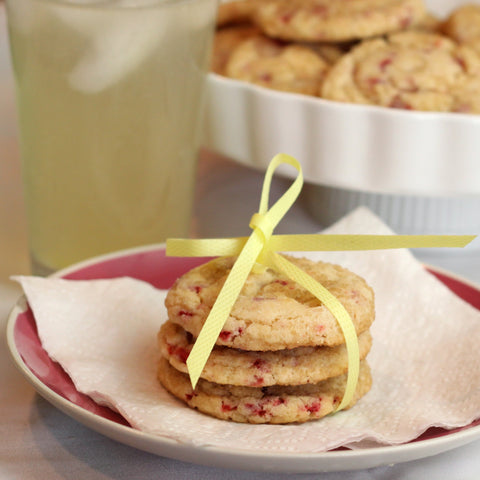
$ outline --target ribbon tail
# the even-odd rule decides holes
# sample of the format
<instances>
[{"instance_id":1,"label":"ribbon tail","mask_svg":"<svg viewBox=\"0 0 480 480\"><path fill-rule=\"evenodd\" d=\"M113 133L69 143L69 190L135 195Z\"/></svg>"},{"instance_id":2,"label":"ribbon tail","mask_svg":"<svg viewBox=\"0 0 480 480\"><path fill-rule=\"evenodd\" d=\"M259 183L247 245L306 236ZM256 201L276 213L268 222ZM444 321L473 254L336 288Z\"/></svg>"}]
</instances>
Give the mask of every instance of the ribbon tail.
<instances>
[{"instance_id":1,"label":"ribbon tail","mask_svg":"<svg viewBox=\"0 0 480 480\"><path fill-rule=\"evenodd\" d=\"M167 239L166 246L166 256L172 256L194 257L227 256L238 256L248 240L249 237L238 237L234 238L191 239L173 238Z\"/></svg>"},{"instance_id":2,"label":"ribbon tail","mask_svg":"<svg viewBox=\"0 0 480 480\"><path fill-rule=\"evenodd\" d=\"M340 301L316 280L301 269L276 252L273 252L269 257L273 267L277 270L281 271L301 285L318 298L332 314L336 318L344 336L348 360L348 367L347 380L344 395L336 411L346 408L351 402L355 393L359 376L359 370L360 358L358 340L354 325L349 314Z\"/></svg>"},{"instance_id":3,"label":"ribbon tail","mask_svg":"<svg viewBox=\"0 0 480 480\"><path fill-rule=\"evenodd\" d=\"M252 233L233 266L213 306L187 359L187 365L193 389L195 387L211 352L221 331L246 280L263 246L262 238L254 232Z\"/></svg>"},{"instance_id":4,"label":"ribbon tail","mask_svg":"<svg viewBox=\"0 0 480 480\"><path fill-rule=\"evenodd\" d=\"M295 235L275 235L271 237L269 248L276 251L363 251L385 249L416 248L463 248L477 237L474 235L369 235L361 234L353 235L331 234L299 234Z\"/></svg>"}]
</instances>

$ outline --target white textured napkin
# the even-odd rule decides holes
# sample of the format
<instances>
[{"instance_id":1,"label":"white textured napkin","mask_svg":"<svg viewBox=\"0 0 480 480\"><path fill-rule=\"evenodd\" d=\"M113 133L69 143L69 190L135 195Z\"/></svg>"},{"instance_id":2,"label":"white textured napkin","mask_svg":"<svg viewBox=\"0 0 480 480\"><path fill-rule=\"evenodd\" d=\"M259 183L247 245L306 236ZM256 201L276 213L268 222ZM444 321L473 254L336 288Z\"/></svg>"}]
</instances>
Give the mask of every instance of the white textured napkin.
<instances>
[{"instance_id":1,"label":"white textured napkin","mask_svg":"<svg viewBox=\"0 0 480 480\"><path fill-rule=\"evenodd\" d=\"M30 277L17 277L34 312L41 340L50 357L59 362L72 378L78 390L117 410L136 428L186 443L271 452L318 452L341 446L356 448L377 443L396 444L414 439L430 426L453 427L467 425L480 416L480 312L456 296L434 277L406 249L358 252L314 252L307 257L338 263L363 276L375 290L377 317L372 327L373 345L369 358L373 376L373 388L353 409L320 420L299 425L244 425L214 419L190 409L170 396L156 381L156 334L166 315L163 303L165 293L137 280L123 278L112 280L76 281ZM368 210L358 209L340 221L325 233L386 234L393 233Z\"/></svg>"}]
</instances>

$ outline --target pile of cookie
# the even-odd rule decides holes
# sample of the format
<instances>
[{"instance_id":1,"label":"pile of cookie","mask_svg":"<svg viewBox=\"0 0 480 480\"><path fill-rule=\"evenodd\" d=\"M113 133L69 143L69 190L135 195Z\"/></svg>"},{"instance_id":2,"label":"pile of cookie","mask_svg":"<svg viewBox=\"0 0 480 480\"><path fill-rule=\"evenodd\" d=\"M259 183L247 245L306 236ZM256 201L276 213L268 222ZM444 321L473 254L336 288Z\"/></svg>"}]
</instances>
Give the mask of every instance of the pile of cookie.
<instances>
[{"instance_id":1,"label":"pile of cookie","mask_svg":"<svg viewBox=\"0 0 480 480\"><path fill-rule=\"evenodd\" d=\"M422 0L236 0L220 4L211 70L217 74L277 90L310 95L336 101L422 111L453 112L475 114L480 113L480 4L460 6L445 19L439 19L428 12Z\"/></svg>"},{"instance_id":2,"label":"pile of cookie","mask_svg":"<svg viewBox=\"0 0 480 480\"><path fill-rule=\"evenodd\" d=\"M193 269L178 279L169 291L165 302L169 320L159 329L158 340L161 358L158 368L158 379L166 389L189 406L214 417L245 423L292 423L318 419L336 410L345 392L348 363L344 337L336 319L318 299L291 279L271 269L251 272L220 334L197 384L193 390L188 374L186 361L196 339L235 261L234 257L220 257ZM361 362L359 380L354 397L348 407L352 406L370 390L372 379L366 359L372 343L370 328L375 316L374 293L364 279L340 266L296 257L288 257L290 261L308 273L325 287L341 302L352 318L358 337Z\"/></svg>"}]
</instances>

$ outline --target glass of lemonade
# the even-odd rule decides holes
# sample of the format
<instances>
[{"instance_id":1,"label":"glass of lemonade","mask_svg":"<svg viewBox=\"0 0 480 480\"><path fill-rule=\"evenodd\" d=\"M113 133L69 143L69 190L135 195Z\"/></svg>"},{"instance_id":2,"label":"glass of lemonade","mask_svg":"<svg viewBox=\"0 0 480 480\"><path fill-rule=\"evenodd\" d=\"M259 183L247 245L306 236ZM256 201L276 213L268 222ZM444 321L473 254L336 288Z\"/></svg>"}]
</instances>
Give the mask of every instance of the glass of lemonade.
<instances>
[{"instance_id":1,"label":"glass of lemonade","mask_svg":"<svg viewBox=\"0 0 480 480\"><path fill-rule=\"evenodd\" d=\"M201 133L203 99L217 4L217 0L7 0L8 27L16 86L20 128L20 141L33 273L43 275L85 258L128 247L161 242L172 236L188 236L197 157Z\"/></svg>"}]
</instances>

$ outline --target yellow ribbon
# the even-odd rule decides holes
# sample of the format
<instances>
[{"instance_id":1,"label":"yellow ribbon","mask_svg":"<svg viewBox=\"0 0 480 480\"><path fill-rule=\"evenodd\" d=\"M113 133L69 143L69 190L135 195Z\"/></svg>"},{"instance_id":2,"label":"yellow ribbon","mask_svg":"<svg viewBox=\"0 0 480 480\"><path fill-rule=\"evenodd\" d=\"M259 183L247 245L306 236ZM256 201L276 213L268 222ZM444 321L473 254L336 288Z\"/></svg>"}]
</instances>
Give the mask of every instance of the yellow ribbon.
<instances>
[{"instance_id":1,"label":"yellow ribbon","mask_svg":"<svg viewBox=\"0 0 480 480\"><path fill-rule=\"evenodd\" d=\"M368 250L400 248L464 247L474 239L473 235L327 235L323 234L305 235L272 235L274 229L298 197L303 184L303 176L300 163L294 158L285 154L278 154L271 161L265 175L259 209L252 217L250 225L254 232L248 237L221 239L168 239L166 253L171 256L238 256L208 316L187 360L187 365L192 385L194 389L207 360L248 276L253 269L270 267L285 274L316 296L335 317L344 335L348 361L348 371L345 391L337 411L349 405L355 392L359 373L359 355L358 340L354 325L350 316L339 300L318 282L283 256L279 255L276 251L311 251ZM271 181L276 168L282 164L289 164L298 171L298 175L289 188L269 210L268 205Z\"/></svg>"}]
</instances>

